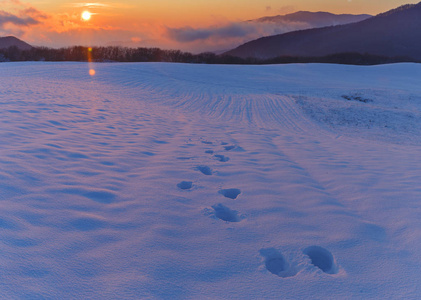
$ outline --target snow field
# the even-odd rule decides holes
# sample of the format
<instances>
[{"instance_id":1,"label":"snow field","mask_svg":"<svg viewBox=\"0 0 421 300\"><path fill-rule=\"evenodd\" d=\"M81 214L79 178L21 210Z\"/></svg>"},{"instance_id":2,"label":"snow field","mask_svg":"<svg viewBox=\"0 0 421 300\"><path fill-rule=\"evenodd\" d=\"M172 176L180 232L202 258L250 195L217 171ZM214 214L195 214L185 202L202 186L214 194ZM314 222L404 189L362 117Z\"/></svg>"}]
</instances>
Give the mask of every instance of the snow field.
<instances>
[{"instance_id":1,"label":"snow field","mask_svg":"<svg viewBox=\"0 0 421 300\"><path fill-rule=\"evenodd\" d=\"M322 65L250 66L212 66L169 64L95 64L97 76L89 77L87 65L76 63L11 63L0 65L1 82L0 153L0 294L1 298L182 299L240 299L251 298L282 299L397 298L416 299L419 294L421 229L420 212L420 101L418 80L421 68L412 64L366 67Z\"/></svg>"}]
</instances>

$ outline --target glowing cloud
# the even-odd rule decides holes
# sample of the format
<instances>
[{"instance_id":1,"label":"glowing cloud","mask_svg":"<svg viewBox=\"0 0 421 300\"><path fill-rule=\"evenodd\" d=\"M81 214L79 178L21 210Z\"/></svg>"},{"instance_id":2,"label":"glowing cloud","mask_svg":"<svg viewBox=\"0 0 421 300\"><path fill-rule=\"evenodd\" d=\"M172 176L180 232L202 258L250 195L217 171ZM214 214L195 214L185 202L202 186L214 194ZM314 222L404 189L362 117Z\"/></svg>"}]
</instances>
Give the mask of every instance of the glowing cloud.
<instances>
[{"instance_id":1,"label":"glowing cloud","mask_svg":"<svg viewBox=\"0 0 421 300\"><path fill-rule=\"evenodd\" d=\"M73 3L72 6L75 7L81 7L98 8L108 7L111 5L100 3Z\"/></svg>"}]
</instances>

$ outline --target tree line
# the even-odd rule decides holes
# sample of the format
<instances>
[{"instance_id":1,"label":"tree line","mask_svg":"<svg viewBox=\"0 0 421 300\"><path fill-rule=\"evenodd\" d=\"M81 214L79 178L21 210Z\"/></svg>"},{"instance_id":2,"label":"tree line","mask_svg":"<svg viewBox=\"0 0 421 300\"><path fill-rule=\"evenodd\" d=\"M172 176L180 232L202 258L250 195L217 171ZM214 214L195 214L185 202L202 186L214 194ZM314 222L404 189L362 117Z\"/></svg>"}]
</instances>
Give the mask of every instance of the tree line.
<instances>
[{"instance_id":1,"label":"tree line","mask_svg":"<svg viewBox=\"0 0 421 300\"><path fill-rule=\"evenodd\" d=\"M76 46L58 49L43 47L34 47L29 50L22 50L14 46L4 49L0 49L0 62L25 61L75 61L82 62L86 61L99 62L158 62L220 64L276 64L299 63L330 63L360 65L372 65L401 62L420 62L408 57L388 57L368 54L352 53L341 53L319 57L305 57L283 56L270 59L242 58L226 55L219 55L209 52L194 54L177 50L165 50L158 48L131 48L114 46L104 47L90 47Z\"/></svg>"}]
</instances>

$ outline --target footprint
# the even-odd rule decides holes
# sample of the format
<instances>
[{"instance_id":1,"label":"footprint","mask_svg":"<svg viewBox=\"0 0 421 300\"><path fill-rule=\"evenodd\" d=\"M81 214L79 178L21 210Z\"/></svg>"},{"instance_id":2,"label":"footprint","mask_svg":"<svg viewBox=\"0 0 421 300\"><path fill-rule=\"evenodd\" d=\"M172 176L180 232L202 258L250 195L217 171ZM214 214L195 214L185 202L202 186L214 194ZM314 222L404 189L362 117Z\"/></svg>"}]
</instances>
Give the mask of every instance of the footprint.
<instances>
[{"instance_id":1,"label":"footprint","mask_svg":"<svg viewBox=\"0 0 421 300\"><path fill-rule=\"evenodd\" d=\"M239 215L238 217L238 212L234 210L232 210L222 204L216 204L218 205L213 205L212 208L214 209L214 213L216 217L224 221L231 222L239 222L240 220Z\"/></svg>"},{"instance_id":2,"label":"footprint","mask_svg":"<svg viewBox=\"0 0 421 300\"><path fill-rule=\"evenodd\" d=\"M221 162L225 162L229 161L229 157L222 155L214 155L214 156L217 160Z\"/></svg>"},{"instance_id":3,"label":"footprint","mask_svg":"<svg viewBox=\"0 0 421 300\"><path fill-rule=\"evenodd\" d=\"M116 196L114 193L106 191L87 191L83 193L82 194L82 195L90 199L99 203L108 204L113 203L115 200Z\"/></svg>"},{"instance_id":4,"label":"footprint","mask_svg":"<svg viewBox=\"0 0 421 300\"><path fill-rule=\"evenodd\" d=\"M169 142L161 140L153 140L154 143L159 144L168 144Z\"/></svg>"},{"instance_id":5,"label":"footprint","mask_svg":"<svg viewBox=\"0 0 421 300\"><path fill-rule=\"evenodd\" d=\"M232 146L226 146L223 148L227 151L229 151L235 148L237 146L230 145Z\"/></svg>"},{"instance_id":6,"label":"footprint","mask_svg":"<svg viewBox=\"0 0 421 300\"><path fill-rule=\"evenodd\" d=\"M221 194L226 197L231 199L235 199L237 198L240 193L241 195L241 191L242 190L233 188L231 189L223 189L218 192L220 194Z\"/></svg>"},{"instance_id":7,"label":"footprint","mask_svg":"<svg viewBox=\"0 0 421 300\"><path fill-rule=\"evenodd\" d=\"M146 151L142 152L141 153L148 156L155 156L155 153L150 152Z\"/></svg>"},{"instance_id":8,"label":"footprint","mask_svg":"<svg viewBox=\"0 0 421 300\"><path fill-rule=\"evenodd\" d=\"M68 158L77 159L84 159L89 158L89 157L81 153L77 152L66 152L65 154Z\"/></svg>"},{"instance_id":9,"label":"footprint","mask_svg":"<svg viewBox=\"0 0 421 300\"><path fill-rule=\"evenodd\" d=\"M295 272L293 268L290 267L290 265L283 255L277 249L273 248L265 248L260 250L260 254L265 258L265 266L268 271L278 276L283 278L295 276L297 272Z\"/></svg>"},{"instance_id":10,"label":"footprint","mask_svg":"<svg viewBox=\"0 0 421 300\"><path fill-rule=\"evenodd\" d=\"M177 157L178 160L189 160L195 158L193 157Z\"/></svg>"},{"instance_id":11,"label":"footprint","mask_svg":"<svg viewBox=\"0 0 421 300\"><path fill-rule=\"evenodd\" d=\"M309 256L310 259L312 264L320 269L324 272L328 274L335 274L338 272L338 268L335 262L335 260L332 254L326 249L319 246L311 246L303 250L303 253Z\"/></svg>"},{"instance_id":12,"label":"footprint","mask_svg":"<svg viewBox=\"0 0 421 300\"><path fill-rule=\"evenodd\" d=\"M177 187L183 190L187 190L192 188L192 182L190 181L183 181L179 183L178 182Z\"/></svg>"},{"instance_id":13,"label":"footprint","mask_svg":"<svg viewBox=\"0 0 421 300\"><path fill-rule=\"evenodd\" d=\"M212 150L208 150L204 152L208 154L212 154L215 152Z\"/></svg>"},{"instance_id":14,"label":"footprint","mask_svg":"<svg viewBox=\"0 0 421 300\"><path fill-rule=\"evenodd\" d=\"M213 143L209 141L202 141L203 144L212 145Z\"/></svg>"},{"instance_id":15,"label":"footprint","mask_svg":"<svg viewBox=\"0 0 421 300\"><path fill-rule=\"evenodd\" d=\"M212 169L210 167L203 165L202 166L198 166L197 169L198 170L204 174L205 175L212 175Z\"/></svg>"}]
</instances>

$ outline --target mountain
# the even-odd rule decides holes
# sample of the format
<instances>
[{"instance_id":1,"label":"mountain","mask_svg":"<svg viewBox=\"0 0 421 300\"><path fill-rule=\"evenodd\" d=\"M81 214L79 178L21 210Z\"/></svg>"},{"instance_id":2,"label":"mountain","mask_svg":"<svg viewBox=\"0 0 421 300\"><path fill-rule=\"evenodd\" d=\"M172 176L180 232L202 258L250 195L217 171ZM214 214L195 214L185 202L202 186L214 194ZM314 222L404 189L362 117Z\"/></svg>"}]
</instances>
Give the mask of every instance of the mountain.
<instances>
[{"instance_id":1,"label":"mountain","mask_svg":"<svg viewBox=\"0 0 421 300\"><path fill-rule=\"evenodd\" d=\"M5 37L0 37L0 49L8 48L14 46L15 46L21 50L29 50L33 48L33 47L25 42L24 42L17 38L12 36L9 36Z\"/></svg>"},{"instance_id":2,"label":"mountain","mask_svg":"<svg viewBox=\"0 0 421 300\"><path fill-rule=\"evenodd\" d=\"M301 29L315 28L322 27L339 25L357 22L373 17L371 15L363 14L359 15L345 14L339 14L339 15L326 12L316 12L300 11L293 13L284 15L270 16L259 18L260 19L251 20L248 22L263 23L269 23L283 25L289 24L293 24Z\"/></svg>"},{"instance_id":3,"label":"mountain","mask_svg":"<svg viewBox=\"0 0 421 300\"><path fill-rule=\"evenodd\" d=\"M347 53L351 52L391 57L398 56L405 56L421 61L421 3L406 5L356 23L297 31L261 38L244 44L224 54L245 58L250 57L262 59L266 59L281 56L324 56L339 53Z\"/></svg>"}]
</instances>

